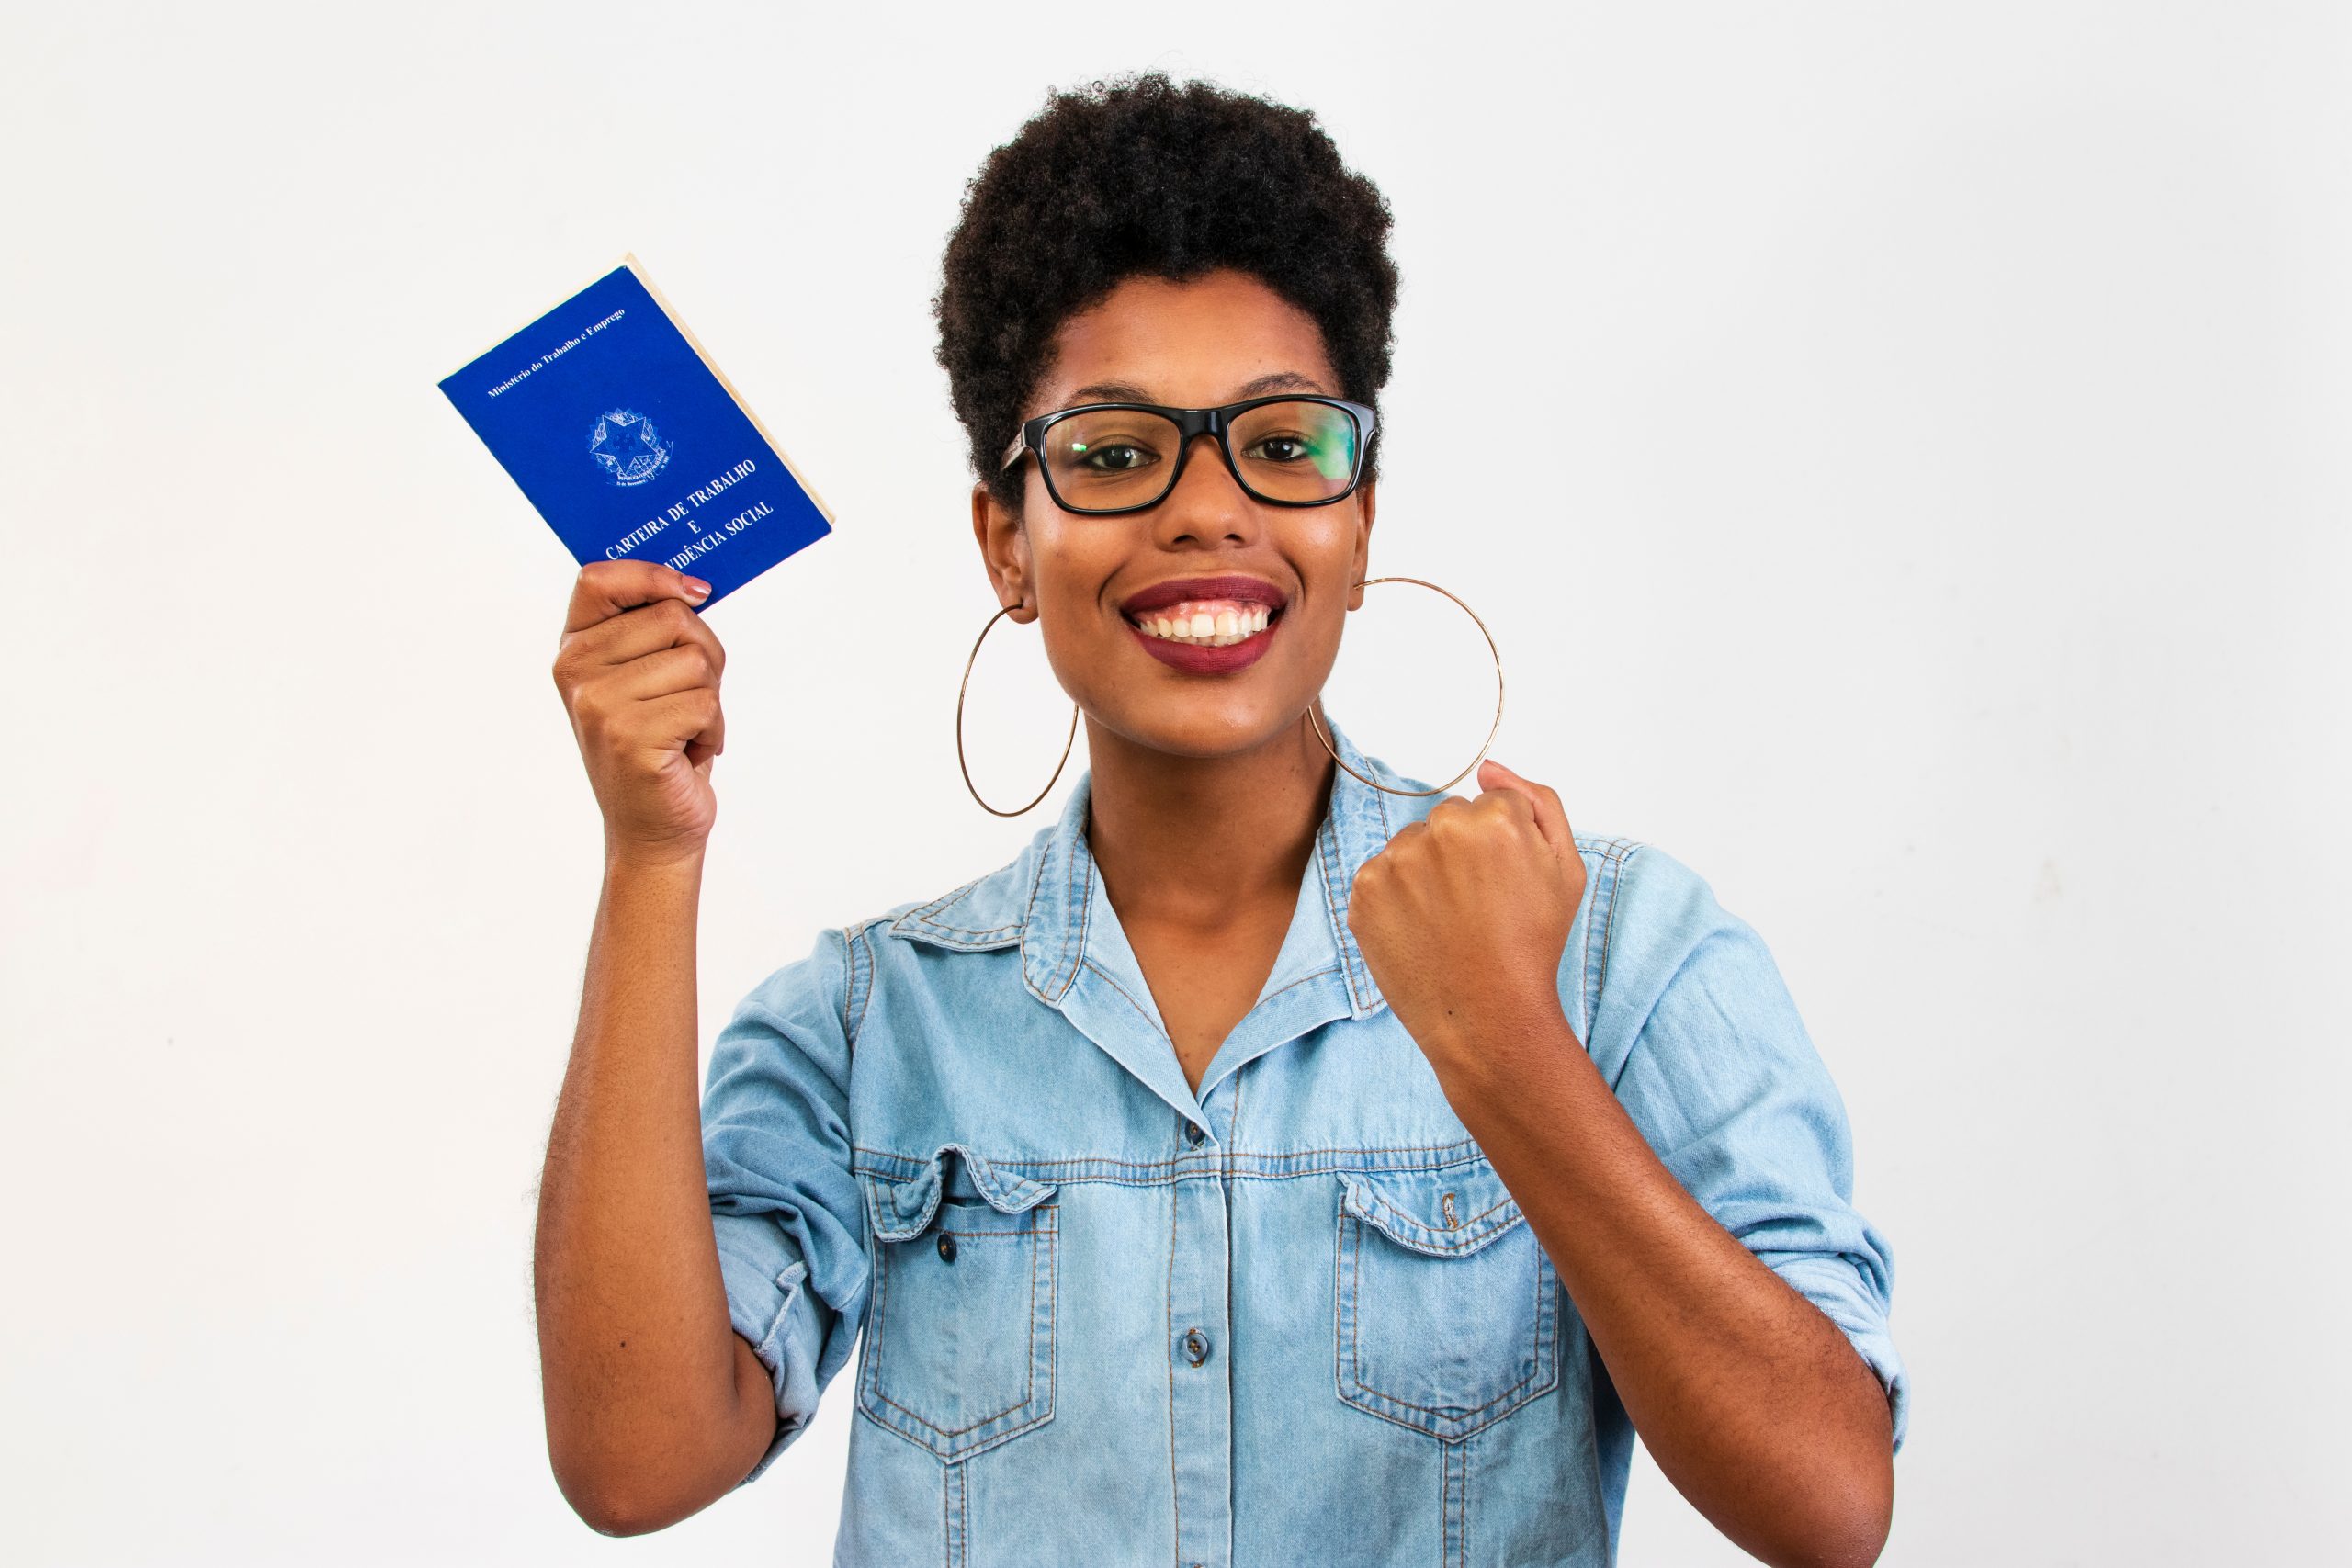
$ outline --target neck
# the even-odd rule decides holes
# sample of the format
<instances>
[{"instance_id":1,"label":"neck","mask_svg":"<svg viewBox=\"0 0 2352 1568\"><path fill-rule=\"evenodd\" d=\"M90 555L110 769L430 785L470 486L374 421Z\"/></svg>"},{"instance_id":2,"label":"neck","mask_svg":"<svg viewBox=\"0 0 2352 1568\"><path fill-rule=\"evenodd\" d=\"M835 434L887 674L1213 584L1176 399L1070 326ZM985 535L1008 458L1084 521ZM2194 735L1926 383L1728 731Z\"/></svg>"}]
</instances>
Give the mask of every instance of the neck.
<instances>
[{"instance_id":1,"label":"neck","mask_svg":"<svg viewBox=\"0 0 2352 1568\"><path fill-rule=\"evenodd\" d=\"M1213 758L1179 757L1137 744L1087 720L1091 781L1086 837L1106 893L1124 923L1148 922L1212 931L1229 924L1237 906L1269 901L1288 908L1295 901L1338 770L1303 716L1256 749Z\"/></svg>"}]
</instances>

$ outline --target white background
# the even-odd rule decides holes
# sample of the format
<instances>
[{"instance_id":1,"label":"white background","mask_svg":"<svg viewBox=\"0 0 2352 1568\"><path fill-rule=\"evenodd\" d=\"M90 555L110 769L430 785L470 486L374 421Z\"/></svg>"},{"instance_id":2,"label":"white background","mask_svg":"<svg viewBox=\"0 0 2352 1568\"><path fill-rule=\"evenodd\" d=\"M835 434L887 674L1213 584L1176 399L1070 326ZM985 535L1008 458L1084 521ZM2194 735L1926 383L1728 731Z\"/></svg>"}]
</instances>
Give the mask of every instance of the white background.
<instances>
[{"instance_id":1,"label":"white background","mask_svg":"<svg viewBox=\"0 0 2352 1568\"><path fill-rule=\"evenodd\" d=\"M0 501L10 600L0 799L1 1555L17 1563L826 1562L839 1508L849 1384L763 1483L655 1537L606 1541L567 1510L546 1464L528 1279L535 1181L571 1028L600 865L599 822L548 673L573 565L435 389L438 378L633 251L840 515L837 534L717 607L730 721L703 917L700 1037L815 932L1001 864L1057 807L1000 822L964 795L949 727L956 676L989 611L928 304L966 178L1057 85L1154 64L1310 107L1393 204L1404 287L1374 568L1445 583L1497 629L1511 683L1496 756L1561 789L1580 830L1642 837L1690 863L1770 941L1854 1119L1860 1203L1896 1249L1895 1332L1917 1382L1889 1564L2313 1564L2346 1554L2346 1277L2340 1156L2352 928L2346 637L2352 23L2329 4L1659 5L1507 12L1456 6L69 6L9 1L0 62ZM1373 751L1434 781L1476 747L1489 677L1465 622L1393 587L1352 627L1332 711ZM974 678L984 786L1017 801L1043 782L1068 713L1029 629L1001 626ZM1643 1461L1623 1543L1630 1565L1741 1562Z\"/></svg>"}]
</instances>

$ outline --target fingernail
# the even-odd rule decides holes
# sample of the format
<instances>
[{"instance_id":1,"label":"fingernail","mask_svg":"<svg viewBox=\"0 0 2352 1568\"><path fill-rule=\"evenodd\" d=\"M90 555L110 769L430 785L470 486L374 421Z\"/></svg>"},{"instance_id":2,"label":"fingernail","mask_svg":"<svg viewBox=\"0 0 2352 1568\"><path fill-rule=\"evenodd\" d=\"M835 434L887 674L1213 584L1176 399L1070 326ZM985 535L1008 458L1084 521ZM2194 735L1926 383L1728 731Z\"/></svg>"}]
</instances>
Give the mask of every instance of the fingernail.
<instances>
[{"instance_id":1,"label":"fingernail","mask_svg":"<svg viewBox=\"0 0 2352 1568\"><path fill-rule=\"evenodd\" d=\"M684 581L689 597L698 600L706 597L710 593L712 585L707 581L691 576L686 576Z\"/></svg>"}]
</instances>

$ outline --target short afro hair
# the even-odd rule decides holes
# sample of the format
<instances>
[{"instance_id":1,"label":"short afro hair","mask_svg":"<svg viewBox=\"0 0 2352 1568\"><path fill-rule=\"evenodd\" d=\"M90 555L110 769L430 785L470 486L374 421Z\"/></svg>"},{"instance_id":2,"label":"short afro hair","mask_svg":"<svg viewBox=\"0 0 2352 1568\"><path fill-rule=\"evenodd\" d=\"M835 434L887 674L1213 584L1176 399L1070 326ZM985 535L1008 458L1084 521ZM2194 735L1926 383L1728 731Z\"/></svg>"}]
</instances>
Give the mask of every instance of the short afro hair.
<instances>
[{"instance_id":1,"label":"short afro hair","mask_svg":"<svg viewBox=\"0 0 2352 1568\"><path fill-rule=\"evenodd\" d=\"M1347 168L1313 114L1197 80L1178 85L1158 71L1053 95L1010 142L996 148L967 187L962 215L944 249L943 283L933 303L941 333L937 351L978 477L1016 514L1023 495L1020 472L998 468L1065 319L1100 301L1126 278L1143 274L1184 282L1222 266L1250 273L1317 323L1343 396L1374 407L1388 377L1398 275L1385 247L1392 215L1374 184ZM1369 452L1363 479L1374 477Z\"/></svg>"}]
</instances>

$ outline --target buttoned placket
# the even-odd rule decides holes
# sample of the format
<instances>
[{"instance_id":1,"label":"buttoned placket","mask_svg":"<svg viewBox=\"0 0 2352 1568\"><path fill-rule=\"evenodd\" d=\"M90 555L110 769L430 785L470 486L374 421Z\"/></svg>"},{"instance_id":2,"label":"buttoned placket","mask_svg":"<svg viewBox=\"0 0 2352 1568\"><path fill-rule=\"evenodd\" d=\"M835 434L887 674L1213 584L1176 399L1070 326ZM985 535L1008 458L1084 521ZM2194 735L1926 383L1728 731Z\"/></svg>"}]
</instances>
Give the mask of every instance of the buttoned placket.
<instances>
[{"instance_id":1,"label":"buttoned placket","mask_svg":"<svg viewBox=\"0 0 2352 1568\"><path fill-rule=\"evenodd\" d=\"M1234 1493L1231 1148L1250 1063L1334 1021L1368 1016L1385 1005L1344 921L1354 871L1386 841L1386 816L1376 793L1340 770L1302 877L1292 919L1260 997L1204 1068L1197 1095L1187 1082L1148 984L1095 868L1083 832L1091 775L1072 794L1041 867L1023 935L1024 979L1030 987L1171 1109L1164 1356L1168 1376L1170 1479L1176 1568L1232 1568ZM1361 769L1370 766L1334 727L1331 733L1343 756Z\"/></svg>"}]
</instances>

